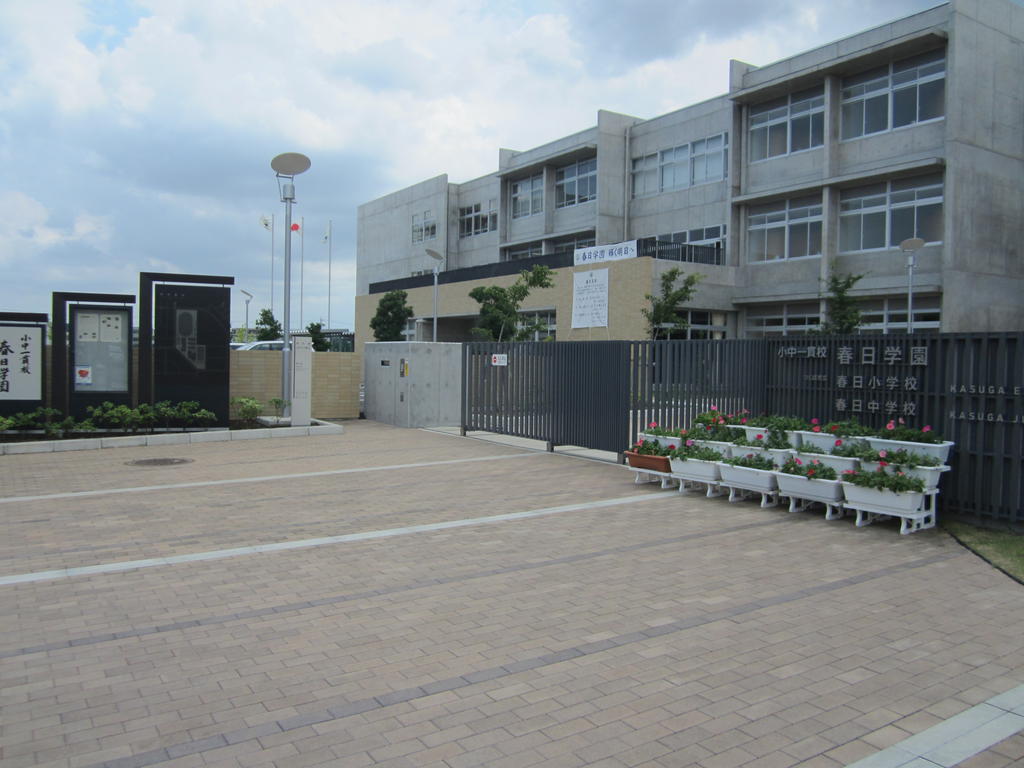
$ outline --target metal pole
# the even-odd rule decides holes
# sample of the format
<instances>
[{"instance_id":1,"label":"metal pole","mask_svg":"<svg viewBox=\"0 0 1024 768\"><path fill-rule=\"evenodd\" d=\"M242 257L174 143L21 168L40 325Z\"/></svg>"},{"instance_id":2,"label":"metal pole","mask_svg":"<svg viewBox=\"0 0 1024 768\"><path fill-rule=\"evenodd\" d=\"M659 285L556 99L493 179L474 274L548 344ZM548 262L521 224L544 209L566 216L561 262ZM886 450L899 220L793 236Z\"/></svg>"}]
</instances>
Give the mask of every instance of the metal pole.
<instances>
[{"instance_id":1,"label":"metal pole","mask_svg":"<svg viewBox=\"0 0 1024 768\"><path fill-rule=\"evenodd\" d=\"M433 272L433 342L437 342L437 331L438 315L437 311L438 291L438 275L440 263L438 261L435 265Z\"/></svg>"},{"instance_id":2,"label":"metal pole","mask_svg":"<svg viewBox=\"0 0 1024 768\"><path fill-rule=\"evenodd\" d=\"M285 234L284 257L284 289L282 371L282 399L284 403L283 414L290 417L290 405L292 389L290 315L291 269L291 233L292 205L295 197L294 184L289 182L282 185L282 200L285 204Z\"/></svg>"},{"instance_id":3,"label":"metal pole","mask_svg":"<svg viewBox=\"0 0 1024 768\"><path fill-rule=\"evenodd\" d=\"M245 301L245 326L244 341L248 343L249 329L249 305L250 299L247 298Z\"/></svg>"},{"instance_id":4,"label":"metal pole","mask_svg":"<svg viewBox=\"0 0 1024 768\"><path fill-rule=\"evenodd\" d=\"M912 251L907 253L908 284L907 305L907 335L913 334L913 271L915 263L915 253Z\"/></svg>"},{"instance_id":5,"label":"metal pole","mask_svg":"<svg viewBox=\"0 0 1024 768\"><path fill-rule=\"evenodd\" d=\"M275 219L275 215L272 213L271 220L271 226L270 230L271 236L270 248L271 278L270 305L271 315L273 315L274 309L275 279L275 264L274 243L275 237L274 233Z\"/></svg>"},{"instance_id":6,"label":"metal pole","mask_svg":"<svg viewBox=\"0 0 1024 768\"><path fill-rule=\"evenodd\" d=\"M328 301L327 324L327 328L331 329L331 274L332 252L331 232L332 226L332 220L328 220L327 234L328 254Z\"/></svg>"},{"instance_id":7,"label":"metal pole","mask_svg":"<svg viewBox=\"0 0 1024 768\"><path fill-rule=\"evenodd\" d=\"M300 218L300 309L300 328L305 330L304 319L304 230L304 216Z\"/></svg>"}]
</instances>

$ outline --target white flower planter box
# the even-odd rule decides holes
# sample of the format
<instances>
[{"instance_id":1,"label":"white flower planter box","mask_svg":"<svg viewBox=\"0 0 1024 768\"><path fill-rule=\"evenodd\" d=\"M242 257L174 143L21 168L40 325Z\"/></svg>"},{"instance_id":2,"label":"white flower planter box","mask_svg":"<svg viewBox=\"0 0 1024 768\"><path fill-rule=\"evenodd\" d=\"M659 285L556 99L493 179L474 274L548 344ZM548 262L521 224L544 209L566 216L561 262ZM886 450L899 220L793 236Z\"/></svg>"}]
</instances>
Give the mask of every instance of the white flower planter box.
<instances>
[{"instance_id":1,"label":"white flower planter box","mask_svg":"<svg viewBox=\"0 0 1024 768\"><path fill-rule=\"evenodd\" d=\"M638 439L644 441L651 441L656 442L661 446L666 448L670 446L677 447L687 438L679 436L661 436L655 435L645 432L638 432Z\"/></svg>"},{"instance_id":2,"label":"white flower planter box","mask_svg":"<svg viewBox=\"0 0 1024 768\"><path fill-rule=\"evenodd\" d=\"M729 502L742 498L743 493L737 494L736 491L748 491L761 494L761 507L768 507L777 505L777 476L774 471L743 467L737 467L722 462L719 466L722 479L720 483L730 489Z\"/></svg>"},{"instance_id":3,"label":"white flower planter box","mask_svg":"<svg viewBox=\"0 0 1024 768\"><path fill-rule=\"evenodd\" d=\"M729 442L705 440L694 439L694 444L715 450L722 454L723 458L728 458L734 455L733 450L736 446Z\"/></svg>"},{"instance_id":4,"label":"white flower planter box","mask_svg":"<svg viewBox=\"0 0 1024 768\"><path fill-rule=\"evenodd\" d=\"M672 476L679 480L679 493L686 493L686 483L699 483L706 486L706 496L711 497L720 495L718 484L721 478L718 462L695 459L670 459L671 470Z\"/></svg>"},{"instance_id":5,"label":"white flower planter box","mask_svg":"<svg viewBox=\"0 0 1024 768\"><path fill-rule=\"evenodd\" d=\"M901 535L936 526L935 499L938 489L929 489L922 493L916 492L895 492L862 487L844 481L842 483L845 499L844 506L857 512L856 526L866 526L878 518L888 516L901 518Z\"/></svg>"},{"instance_id":6,"label":"white flower planter box","mask_svg":"<svg viewBox=\"0 0 1024 768\"><path fill-rule=\"evenodd\" d=\"M943 465L934 467L926 466L921 466L903 467L902 471L908 476L920 478L924 483L926 490L929 489L937 488L941 477L942 473L949 471L951 467ZM877 471L880 465L878 462L861 461L862 471L869 472Z\"/></svg>"},{"instance_id":7,"label":"white flower planter box","mask_svg":"<svg viewBox=\"0 0 1024 768\"><path fill-rule=\"evenodd\" d=\"M906 441L892 440L883 438L869 437L867 441L874 450L904 450L908 452L935 457L945 465L954 443L949 441L934 444Z\"/></svg>"},{"instance_id":8,"label":"white flower planter box","mask_svg":"<svg viewBox=\"0 0 1024 768\"><path fill-rule=\"evenodd\" d=\"M811 478L776 472L780 495L790 497L789 511L793 512L806 507L802 502L816 502L826 505L826 519L837 519L842 516L842 504L844 497L843 487L840 480L832 480Z\"/></svg>"},{"instance_id":9,"label":"white flower planter box","mask_svg":"<svg viewBox=\"0 0 1024 768\"><path fill-rule=\"evenodd\" d=\"M831 467L838 472L842 472L850 470L856 470L861 466L861 462L858 458L854 457L835 456L831 454L803 453L798 451L797 456L805 465L817 461L824 465Z\"/></svg>"},{"instance_id":10,"label":"white flower planter box","mask_svg":"<svg viewBox=\"0 0 1024 768\"><path fill-rule=\"evenodd\" d=\"M797 433L800 437L801 445L810 445L823 451L830 452L835 446L836 440L842 440L844 445L851 445L866 444L867 438L861 437L843 437L827 432L801 431Z\"/></svg>"},{"instance_id":11,"label":"white flower planter box","mask_svg":"<svg viewBox=\"0 0 1024 768\"><path fill-rule=\"evenodd\" d=\"M796 449L790 448L786 449L766 448L765 451L766 455L776 464L780 466L797 453Z\"/></svg>"}]
</instances>

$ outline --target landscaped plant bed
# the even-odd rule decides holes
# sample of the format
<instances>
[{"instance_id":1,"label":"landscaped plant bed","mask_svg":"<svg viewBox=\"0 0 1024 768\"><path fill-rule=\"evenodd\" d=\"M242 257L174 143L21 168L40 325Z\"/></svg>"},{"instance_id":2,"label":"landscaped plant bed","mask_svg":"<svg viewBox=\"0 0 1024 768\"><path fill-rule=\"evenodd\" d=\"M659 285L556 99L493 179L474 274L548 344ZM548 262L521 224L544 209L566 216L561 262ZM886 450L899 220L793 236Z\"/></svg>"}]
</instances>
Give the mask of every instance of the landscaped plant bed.
<instances>
[{"instance_id":1,"label":"landscaped plant bed","mask_svg":"<svg viewBox=\"0 0 1024 768\"><path fill-rule=\"evenodd\" d=\"M687 483L695 483L705 487L707 498L721 495L717 484L720 479L719 463L723 457L718 451L699 445L697 441L690 439L670 454L670 464L672 475L678 479L680 493L687 493Z\"/></svg>"},{"instance_id":2,"label":"landscaped plant bed","mask_svg":"<svg viewBox=\"0 0 1024 768\"><path fill-rule=\"evenodd\" d=\"M625 458L630 469L636 471L634 483L650 482L654 480L660 480L663 488L671 487L673 482L670 473L668 450L652 440L639 440L631 449L624 452Z\"/></svg>"},{"instance_id":3,"label":"landscaped plant bed","mask_svg":"<svg viewBox=\"0 0 1024 768\"><path fill-rule=\"evenodd\" d=\"M930 456L936 459L942 464L946 463L954 443L949 441L941 441L933 443L927 443L892 439L880 437L869 437L865 439L870 447L876 450L883 450L896 451L901 450Z\"/></svg>"},{"instance_id":4,"label":"landscaped plant bed","mask_svg":"<svg viewBox=\"0 0 1024 768\"><path fill-rule=\"evenodd\" d=\"M937 488L942 474L949 471L951 467L944 465L935 466L905 465L897 465L907 476L920 478L923 482L925 489ZM892 466L884 462L874 462L861 460L861 469L869 473L883 468L887 469Z\"/></svg>"},{"instance_id":5,"label":"landscaped plant bed","mask_svg":"<svg viewBox=\"0 0 1024 768\"><path fill-rule=\"evenodd\" d=\"M938 489L925 489L922 479L908 476L901 472L888 473L883 468L872 472L845 472L842 481L845 499L844 506L857 512L856 526L861 527L883 517L897 517L901 519L901 535L936 526L935 501Z\"/></svg>"}]
</instances>

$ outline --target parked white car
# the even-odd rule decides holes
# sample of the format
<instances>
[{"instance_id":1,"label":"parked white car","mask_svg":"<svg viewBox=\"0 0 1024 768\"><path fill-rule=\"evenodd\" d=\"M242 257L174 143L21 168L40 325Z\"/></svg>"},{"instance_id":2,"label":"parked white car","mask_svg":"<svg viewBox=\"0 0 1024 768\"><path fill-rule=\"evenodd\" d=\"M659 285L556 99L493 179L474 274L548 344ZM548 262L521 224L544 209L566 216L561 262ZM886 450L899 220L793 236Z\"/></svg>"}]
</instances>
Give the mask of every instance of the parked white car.
<instances>
[{"instance_id":1,"label":"parked white car","mask_svg":"<svg viewBox=\"0 0 1024 768\"><path fill-rule=\"evenodd\" d=\"M268 340L251 342L244 344L237 349L240 351L282 351L284 346L284 342L281 338L277 340Z\"/></svg>"}]
</instances>

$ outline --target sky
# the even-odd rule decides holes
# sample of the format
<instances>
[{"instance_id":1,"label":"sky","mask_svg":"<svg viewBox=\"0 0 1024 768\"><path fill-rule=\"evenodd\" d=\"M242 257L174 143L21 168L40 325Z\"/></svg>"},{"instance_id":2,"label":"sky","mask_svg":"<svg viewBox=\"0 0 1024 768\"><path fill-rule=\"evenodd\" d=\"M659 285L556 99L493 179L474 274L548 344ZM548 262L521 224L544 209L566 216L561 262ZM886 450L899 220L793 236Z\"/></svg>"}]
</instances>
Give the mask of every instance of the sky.
<instances>
[{"instance_id":1,"label":"sky","mask_svg":"<svg viewBox=\"0 0 1024 768\"><path fill-rule=\"evenodd\" d=\"M326 327L353 328L357 207L364 202L445 172L457 184L496 171L499 147L524 150L594 126L599 108L647 119L726 92L730 58L760 66L940 3L930 0L442 0L0 0L0 273L7 288L0 311L50 313L52 291L137 294L139 271L233 275L232 324L245 325L244 289L253 294L248 323L271 304L272 252L275 315L282 320L284 209L270 160L285 151L309 156L311 168L297 178L293 219L305 226L292 241L292 328L319 321ZM274 243L260 220L274 216Z\"/></svg>"}]
</instances>

